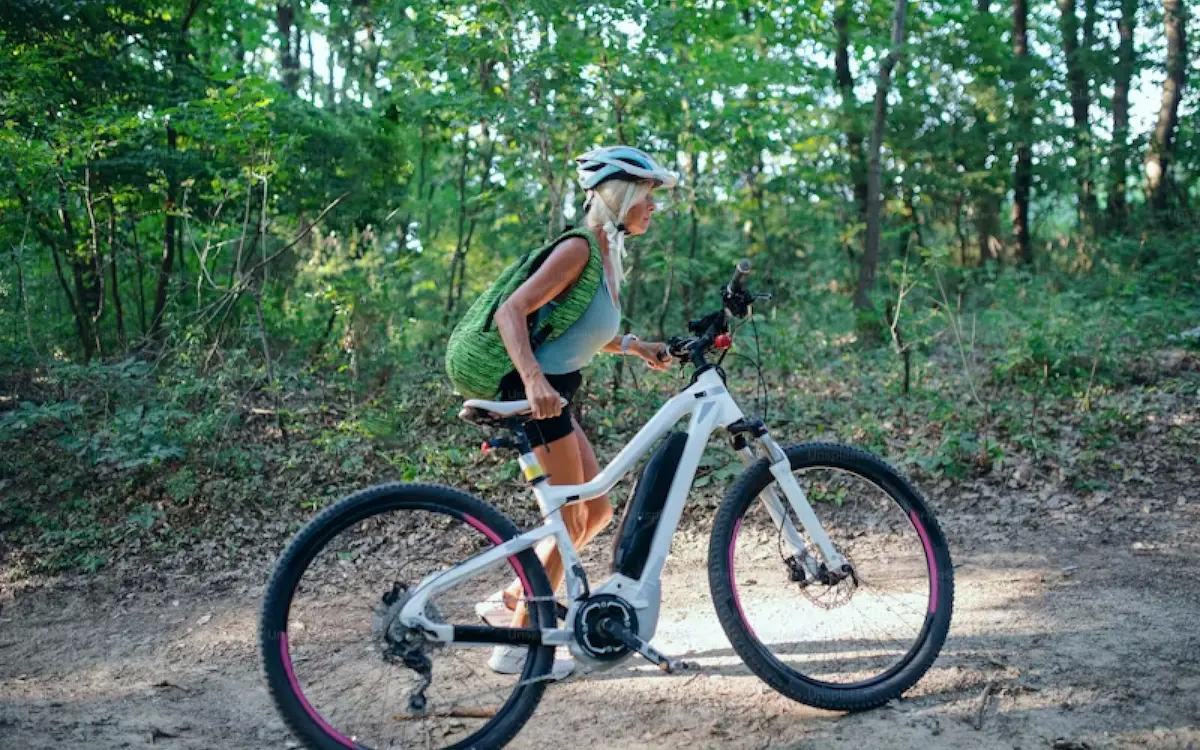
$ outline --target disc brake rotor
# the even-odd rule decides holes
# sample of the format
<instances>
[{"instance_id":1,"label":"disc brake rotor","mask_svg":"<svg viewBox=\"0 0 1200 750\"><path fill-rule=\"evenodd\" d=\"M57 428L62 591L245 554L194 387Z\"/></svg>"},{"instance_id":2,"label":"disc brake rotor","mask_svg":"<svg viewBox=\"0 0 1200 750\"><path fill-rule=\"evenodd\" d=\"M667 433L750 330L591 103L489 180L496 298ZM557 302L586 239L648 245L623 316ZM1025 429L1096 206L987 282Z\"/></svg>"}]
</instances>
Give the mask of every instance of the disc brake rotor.
<instances>
[{"instance_id":1,"label":"disc brake rotor","mask_svg":"<svg viewBox=\"0 0 1200 750\"><path fill-rule=\"evenodd\" d=\"M779 553L788 574L789 580L795 583L804 597L817 607L826 610L832 610L848 604L858 589L859 581L852 559L845 551L839 550L846 562L845 567L840 571L829 571L823 562L816 565L818 570L816 578L807 569L817 558L807 547L802 553L806 559L800 561L795 554L789 555L785 553L783 533L781 529L777 537Z\"/></svg>"}]
</instances>

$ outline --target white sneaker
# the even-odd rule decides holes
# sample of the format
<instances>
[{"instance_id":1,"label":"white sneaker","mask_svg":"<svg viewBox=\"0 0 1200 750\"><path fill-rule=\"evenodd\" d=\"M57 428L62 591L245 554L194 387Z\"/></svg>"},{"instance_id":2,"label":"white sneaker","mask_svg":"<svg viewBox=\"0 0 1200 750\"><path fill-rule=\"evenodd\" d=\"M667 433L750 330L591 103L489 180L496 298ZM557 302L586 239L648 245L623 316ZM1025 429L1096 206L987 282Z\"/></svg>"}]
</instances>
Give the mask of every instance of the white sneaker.
<instances>
[{"instance_id":1,"label":"white sneaker","mask_svg":"<svg viewBox=\"0 0 1200 750\"><path fill-rule=\"evenodd\" d=\"M507 607L504 601L504 591L497 591L483 601L475 604L475 611L484 623L496 627L510 627L515 611Z\"/></svg>"},{"instance_id":2,"label":"white sneaker","mask_svg":"<svg viewBox=\"0 0 1200 750\"><path fill-rule=\"evenodd\" d=\"M498 674L518 674L523 670L528 648L509 646L495 646L488 662L488 667ZM575 666L573 659L555 659L550 672L552 680L561 680L573 673Z\"/></svg>"}]
</instances>

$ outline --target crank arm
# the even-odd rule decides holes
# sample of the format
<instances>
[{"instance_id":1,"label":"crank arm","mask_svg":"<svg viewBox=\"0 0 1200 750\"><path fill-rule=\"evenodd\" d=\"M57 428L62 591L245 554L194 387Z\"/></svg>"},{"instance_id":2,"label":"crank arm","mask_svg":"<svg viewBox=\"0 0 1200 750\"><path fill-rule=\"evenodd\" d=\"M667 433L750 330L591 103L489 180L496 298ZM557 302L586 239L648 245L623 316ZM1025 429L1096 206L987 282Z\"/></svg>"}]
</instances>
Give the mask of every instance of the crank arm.
<instances>
[{"instance_id":1,"label":"crank arm","mask_svg":"<svg viewBox=\"0 0 1200 750\"><path fill-rule=\"evenodd\" d=\"M668 657L660 653L645 641L622 624L611 618L607 618L599 624L599 628L602 633L621 641L623 645L638 653L649 661L655 664L665 673L672 674L680 670L690 668L693 664L681 660Z\"/></svg>"}]
</instances>

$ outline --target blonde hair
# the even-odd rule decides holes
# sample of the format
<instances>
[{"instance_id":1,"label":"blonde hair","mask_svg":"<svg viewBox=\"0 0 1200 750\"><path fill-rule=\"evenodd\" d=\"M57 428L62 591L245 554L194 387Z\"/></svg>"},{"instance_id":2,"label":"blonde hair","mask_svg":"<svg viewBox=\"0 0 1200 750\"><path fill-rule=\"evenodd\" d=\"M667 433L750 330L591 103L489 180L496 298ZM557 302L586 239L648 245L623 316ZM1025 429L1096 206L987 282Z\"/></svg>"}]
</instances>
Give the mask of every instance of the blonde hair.
<instances>
[{"instance_id":1,"label":"blonde hair","mask_svg":"<svg viewBox=\"0 0 1200 750\"><path fill-rule=\"evenodd\" d=\"M624 221L630 207L644 199L654 187L654 182L649 180L634 182L615 179L609 179L588 192L585 204L585 224L590 229L604 231L609 241L610 259L613 265L615 281L618 289L625 277L623 264L625 251L624 242L626 232Z\"/></svg>"}]
</instances>

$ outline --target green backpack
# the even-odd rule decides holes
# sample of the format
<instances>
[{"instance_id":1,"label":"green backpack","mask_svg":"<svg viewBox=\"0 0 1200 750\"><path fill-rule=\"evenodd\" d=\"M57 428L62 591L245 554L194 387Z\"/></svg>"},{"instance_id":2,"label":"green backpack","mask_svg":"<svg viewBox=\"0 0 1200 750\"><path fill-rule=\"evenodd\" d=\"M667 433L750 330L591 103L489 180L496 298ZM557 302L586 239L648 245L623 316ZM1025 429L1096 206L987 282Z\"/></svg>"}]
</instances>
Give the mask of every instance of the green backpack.
<instances>
[{"instance_id":1,"label":"green backpack","mask_svg":"<svg viewBox=\"0 0 1200 750\"><path fill-rule=\"evenodd\" d=\"M581 318L591 303L600 285L602 262L598 244L590 231L581 228L568 231L540 249L528 253L505 269L480 297L476 299L453 330L448 343L446 355L446 370L456 392L467 398L491 399L497 395L501 379L515 368L492 320L499 306L538 269L558 244L571 237L583 237L589 242L590 256L580 277L563 300L549 303L528 317L530 339L534 352L542 344L559 336L571 325Z\"/></svg>"}]
</instances>

